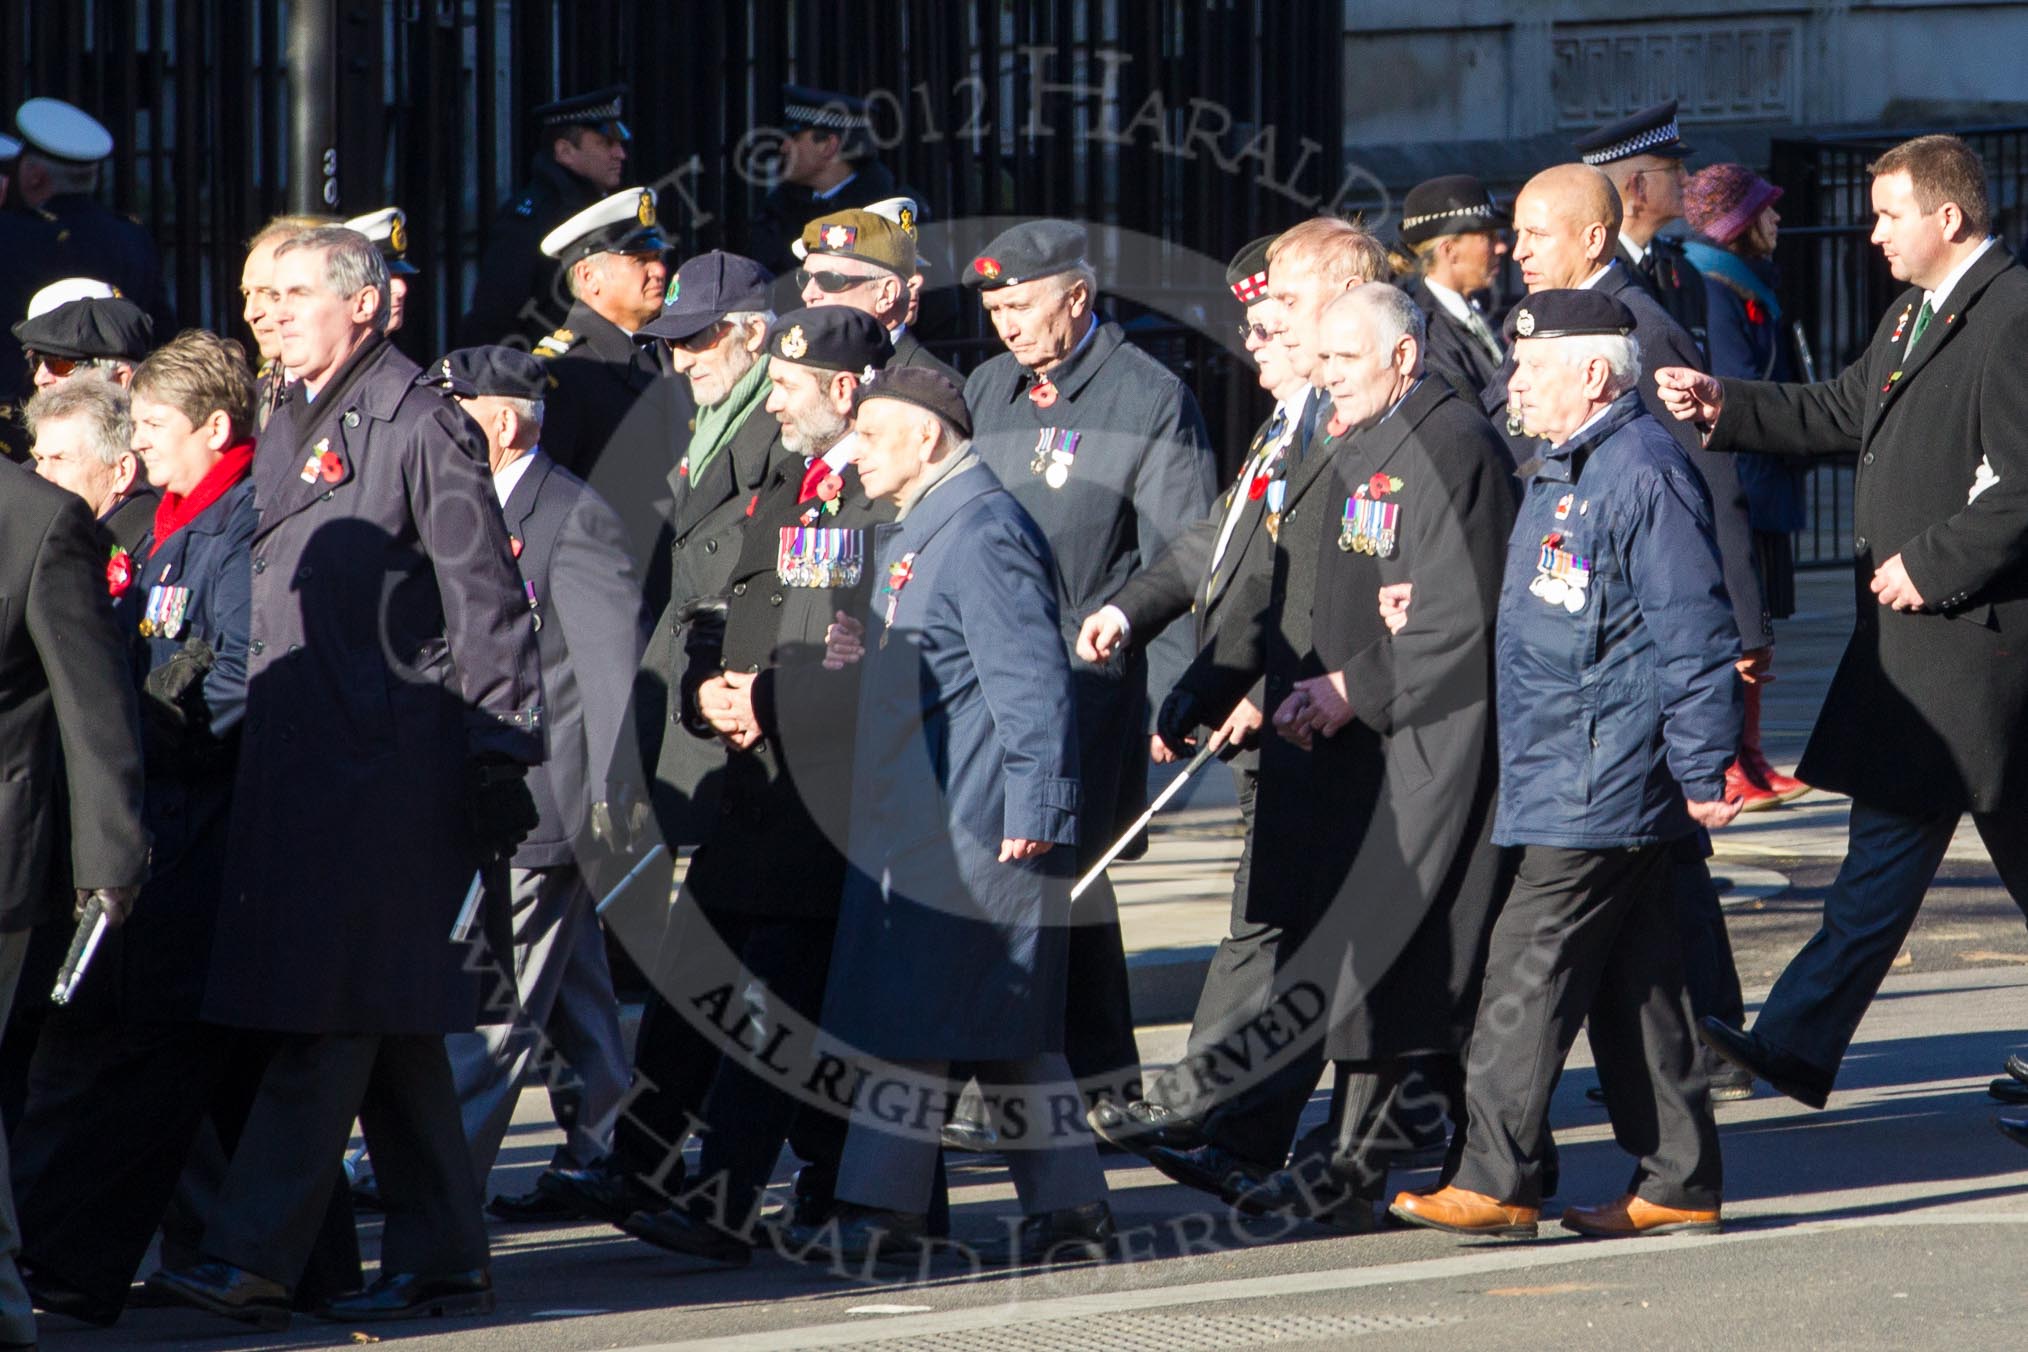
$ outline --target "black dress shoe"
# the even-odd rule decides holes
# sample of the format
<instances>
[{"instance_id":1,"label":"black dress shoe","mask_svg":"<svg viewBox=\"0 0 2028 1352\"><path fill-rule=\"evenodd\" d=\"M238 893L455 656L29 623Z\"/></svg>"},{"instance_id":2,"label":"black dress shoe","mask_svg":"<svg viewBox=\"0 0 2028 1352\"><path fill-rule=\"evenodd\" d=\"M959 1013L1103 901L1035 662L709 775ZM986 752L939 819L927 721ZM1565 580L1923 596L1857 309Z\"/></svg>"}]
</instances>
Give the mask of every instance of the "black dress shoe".
<instances>
[{"instance_id":1,"label":"black dress shoe","mask_svg":"<svg viewBox=\"0 0 2028 1352\"><path fill-rule=\"evenodd\" d=\"M1272 1171L1271 1167L1248 1160L1218 1145L1206 1144L1184 1151L1159 1146L1148 1150L1145 1157L1164 1175L1181 1184L1218 1197L1229 1204L1264 1181Z\"/></svg>"},{"instance_id":2,"label":"black dress shoe","mask_svg":"<svg viewBox=\"0 0 2028 1352\"><path fill-rule=\"evenodd\" d=\"M1738 1068L1767 1083L1779 1092L1811 1107L1821 1109L1826 1104L1834 1077L1805 1062L1762 1041L1756 1034L1733 1028L1714 1017L1706 1016L1698 1021L1700 1035L1705 1043Z\"/></svg>"},{"instance_id":3,"label":"black dress shoe","mask_svg":"<svg viewBox=\"0 0 2028 1352\"><path fill-rule=\"evenodd\" d=\"M150 1275L146 1283L149 1289L211 1313L272 1332L287 1329L291 1319L289 1288L272 1280L216 1260L207 1260L184 1270L161 1269Z\"/></svg>"},{"instance_id":4,"label":"black dress shoe","mask_svg":"<svg viewBox=\"0 0 2028 1352\"><path fill-rule=\"evenodd\" d=\"M1711 1076L1709 1082L1709 1096L1713 1102L1743 1101L1753 1097L1754 1074L1735 1066L1728 1065L1725 1069ZM1603 1086L1592 1086L1585 1090L1586 1100L1603 1106L1607 1101Z\"/></svg>"},{"instance_id":5,"label":"black dress shoe","mask_svg":"<svg viewBox=\"0 0 2028 1352\"><path fill-rule=\"evenodd\" d=\"M576 1217L619 1225L637 1211L657 1211L669 1205L669 1199L608 1158L581 1169L547 1168L537 1179L535 1191L569 1209Z\"/></svg>"},{"instance_id":6,"label":"black dress shoe","mask_svg":"<svg viewBox=\"0 0 2028 1352\"><path fill-rule=\"evenodd\" d=\"M859 1265L871 1257L879 1261L916 1261L926 1235L926 1219L923 1215L878 1209L847 1202L838 1204L833 1214L819 1226L793 1226L783 1234L781 1250L794 1260L811 1263L836 1262Z\"/></svg>"},{"instance_id":7,"label":"black dress shoe","mask_svg":"<svg viewBox=\"0 0 2028 1352\"><path fill-rule=\"evenodd\" d=\"M940 1141L944 1149L964 1153L986 1153L995 1150L999 1143L999 1135L994 1128L983 1122L953 1117L946 1122L940 1131Z\"/></svg>"},{"instance_id":8,"label":"black dress shoe","mask_svg":"<svg viewBox=\"0 0 2028 1352\"><path fill-rule=\"evenodd\" d=\"M447 1274L396 1273L383 1275L364 1290L330 1300L316 1312L318 1317L335 1322L366 1322L408 1319L429 1316L458 1316L491 1314L495 1307L495 1295L488 1270L477 1269Z\"/></svg>"},{"instance_id":9,"label":"black dress shoe","mask_svg":"<svg viewBox=\"0 0 2028 1352\"><path fill-rule=\"evenodd\" d=\"M1995 1124L2000 1133L2017 1144L2028 1147L2028 1119L2003 1117L1996 1119Z\"/></svg>"},{"instance_id":10,"label":"black dress shoe","mask_svg":"<svg viewBox=\"0 0 2028 1352\"><path fill-rule=\"evenodd\" d=\"M2014 1105L2028 1105L2028 1084L2008 1076L1993 1080L1989 1085L1988 1091L1990 1096L1998 1101Z\"/></svg>"},{"instance_id":11,"label":"black dress shoe","mask_svg":"<svg viewBox=\"0 0 2028 1352\"><path fill-rule=\"evenodd\" d=\"M486 1211L496 1218L513 1223L556 1223L580 1220L578 1212L557 1198L542 1192L539 1187L519 1195L495 1194L486 1205Z\"/></svg>"},{"instance_id":12,"label":"black dress shoe","mask_svg":"<svg viewBox=\"0 0 2028 1352\"><path fill-rule=\"evenodd\" d=\"M2006 1061L2004 1069L2008 1076L2023 1084L2028 1086L2028 1060L2017 1054L2010 1053Z\"/></svg>"},{"instance_id":13,"label":"black dress shoe","mask_svg":"<svg viewBox=\"0 0 2028 1352\"><path fill-rule=\"evenodd\" d=\"M716 1226L707 1219L680 1208L671 1207L655 1212L637 1212L625 1220L620 1228L629 1234L659 1248L700 1260L720 1268L744 1268L751 1263L752 1245Z\"/></svg>"},{"instance_id":14,"label":"black dress shoe","mask_svg":"<svg viewBox=\"0 0 2028 1352\"><path fill-rule=\"evenodd\" d=\"M1116 1252L1116 1226L1108 1203L1103 1199L1080 1206L1026 1216L1006 1244L980 1245L979 1256L982 1263L1010 1266L1053 1264L1104 1259Z\"/></svg>"},{"instance_id":15,"label":"black dress shoe","mask_svg":"<svg viewBox=\"0 0 2028 1352\"><path fill-rule=\"evenodd\" d=\"M1087 1111L1086 1122L1101 1141L1133 1154L1145 1155L1146 1151L1157 1146L1179 1149L1190 1149L1203 1143L1197 1122L1164 1105L1144 1100L1135 1100L1122 1104L1108 1097Z\"/></svg>"},{"instance_id":16,"label":"black dress shoe","mask_svg":"<svg viewBox=\"0 0 2028 1352\"><path fill-rule=\"evenodd\" d=\"M123 1313L120 1305L81 1293L63 1284L47 1273L36 1271L24 1263L20 1265L20 1274L31 1299L33 1308L49 1313L61 1315L97 1327L112 1327ZM0 1350L7 1345L0 1342Z\"/></svg>"},{"instance_id":17,"label":"black dress shoe","mask_svg":"<svg viewBox=\"0 0 2028 1352\"><path fill-rule=\"evenodd\" d=\"M1284 1213L1351 1233L1369 1233L1378 1228L1374 1207L1380 1197L1361 1192L1356 1185L1325 1166L1319 1178L1319 1163L1313 1160L1301 1167L1276 1171L1256 1187L1240 1195L1234 1204L1243 1212L1259 1215Z\"/></svg>"}]
</instances>

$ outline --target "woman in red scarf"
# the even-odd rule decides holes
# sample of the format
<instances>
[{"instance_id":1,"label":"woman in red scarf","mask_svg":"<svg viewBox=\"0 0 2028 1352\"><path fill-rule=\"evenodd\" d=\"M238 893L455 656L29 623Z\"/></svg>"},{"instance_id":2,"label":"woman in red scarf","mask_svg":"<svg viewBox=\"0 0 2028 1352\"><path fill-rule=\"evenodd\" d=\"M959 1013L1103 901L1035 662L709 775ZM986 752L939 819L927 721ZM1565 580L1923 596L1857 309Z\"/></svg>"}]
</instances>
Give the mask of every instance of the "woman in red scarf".
<instances>
[{"instance_id":1,"label":"woman in red scarf","mask_svg":"<svg viewBox=\"0 0 2028 1352\"><path fill-rule=\"evenodd\" d=\"M134 550L132 580L115 600L116 615L133 642L135 680L141 686L146 774L144 820L152 838L150 877L125 924L107 934L71 1004L51 1014L31 1063L28 1106L14 1136L25 1271L38 1305L104 1324L116 1319L200 1127L237 1057L228 1035L198 1022L221 883L250 635L251 544L256 522L251 480L253 381L237 344L194 329L178 336L141 363L131 385L133 446L162 495L152 530ZM228 1141L238 1133L229 1107L219 1122Z\"/></svg>"}]
</instances>

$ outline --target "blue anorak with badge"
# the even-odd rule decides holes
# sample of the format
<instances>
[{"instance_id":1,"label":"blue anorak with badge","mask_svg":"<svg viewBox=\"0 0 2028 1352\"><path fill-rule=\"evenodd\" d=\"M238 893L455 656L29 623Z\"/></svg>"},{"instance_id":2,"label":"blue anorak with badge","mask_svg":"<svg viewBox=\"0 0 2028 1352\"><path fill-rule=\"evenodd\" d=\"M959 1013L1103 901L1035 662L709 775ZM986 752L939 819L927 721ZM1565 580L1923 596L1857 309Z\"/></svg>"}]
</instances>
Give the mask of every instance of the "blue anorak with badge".
<instances>
[{"instance_id":1,"label":"blue anorak with badge","mask_svg":"<svg viewBox=\"0 0 2028 1352\"><path fill-rule=\"evenodd\" d=\"M1716 801L1738 740L1742 703L1733 664L1742 652L1714 538L1709 494L1682 449L1629 391L1561 447L1546 447L1509 538L1496 644L1501 783L1495 841L1597 850L1671 840L1694 829L1683 800Z\"/></svg>"}]
</instances>

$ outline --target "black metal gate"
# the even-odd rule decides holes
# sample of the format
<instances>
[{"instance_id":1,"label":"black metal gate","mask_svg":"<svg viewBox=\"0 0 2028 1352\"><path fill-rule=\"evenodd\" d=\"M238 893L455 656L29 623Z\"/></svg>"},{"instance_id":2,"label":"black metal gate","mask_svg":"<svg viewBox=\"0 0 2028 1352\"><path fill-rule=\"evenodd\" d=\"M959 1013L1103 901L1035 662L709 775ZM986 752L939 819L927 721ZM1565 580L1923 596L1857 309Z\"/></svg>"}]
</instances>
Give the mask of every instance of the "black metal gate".
<instances>
[{"instance_id":1,"label":"black metal gate","mask_svg":"<svg viewBox=\"0 0 2028 1352\"><path fill-rule=\"evenodd\" d=\"M1110 226L1102 285L1117 316L1196 388L1221 447L1241 447L1261 405L1231 333L1233 314L1216 268L1245 240L1336 205L1341 167L1339 83L1344 18L1340 6L1260 0L810 0L297 0L0 0L0 109L38 93L73 99L106 122L118 144L104 191L151 230L163 250L173 303L183 321L236 333L242 241L290 200L290 22L313 4L329 16L337 122L334 155L306 165L324 209L349 215L397 202L410 214L411 256L424 271L410 291L403 342L419 357L438 351L477 279L470 275L496 208L526 176L531 140L525 109L561 94L626 81L636 177L659 185L683 252L738 241L761 193L750 163L785 80L868 96L884 161L922 197L949 261L994 218L1059 214ZM963 364L990 344L975 305L951 305L945 331L928 335ZM955 282L947 266L930 283Z\"/></svg>"},{"instance_id":2,"label":"black metal gate","mask_svg":"<svg viewBox=\"0 0 2028 1352\"><path fill-rule=\"evenodd\" d=\"M1905 285L1894 280L1877 248L1869 242L1874 220L1866 165L1897 143L1923 133L1901 130L1773 141L1769 178L1785 190L1777 254L1786 314L1803 323L1820 378L1831 378L1862 353L1881 317ZM2017 248L2028 226L2028 127L1950 129L1984 158L1995 214L1994 230L2006 247ZM1818 465L1811 477L1811 525L1796 536L1796 555L1801 564L1847 564L1851 557L1851 463Z\"/></svg>"}]
</instances>

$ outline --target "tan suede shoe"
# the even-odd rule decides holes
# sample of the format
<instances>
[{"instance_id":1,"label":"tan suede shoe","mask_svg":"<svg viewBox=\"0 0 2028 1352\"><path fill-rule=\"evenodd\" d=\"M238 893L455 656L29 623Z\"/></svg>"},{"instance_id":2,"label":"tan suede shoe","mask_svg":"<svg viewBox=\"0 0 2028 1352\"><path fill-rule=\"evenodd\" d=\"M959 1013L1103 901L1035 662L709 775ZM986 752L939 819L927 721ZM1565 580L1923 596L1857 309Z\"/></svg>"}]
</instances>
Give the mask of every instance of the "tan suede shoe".
<instances>
[{"instance_id":1,"label":"tan suede shoe","mask_svg":"<svg viewBox=\"0 0 2028 1352\"><path fill-rule=\"evenodd\" d=\"M1537 1232L1539 1208L1508 1205L1488 1196L1453 1186L1446 1186L1433 1193L1425 1194L1404 1191L1398 1194L1389 1209L1393 1216L1412 1224L1459 1234L1522 1238L1534 1238Z\"/></svg>"},{"instance_id":2,"label":"tan suede shoe","mask_svg":"<svg viewBox=\"0 0 2028 1352\"><path fill-rule=\"evenodd\" d=\"M1592 1207L1574 1206L1564 1209L1560 1222L1563 1228L1585 1236L1613 1238L1676 1233L1718 1233L1721 1228L1720 1212L1716 1209L1705 1211L1670 1208L1651 1203L1631 1193L1612 1202Z\"/></svg>"}]
</instances>

